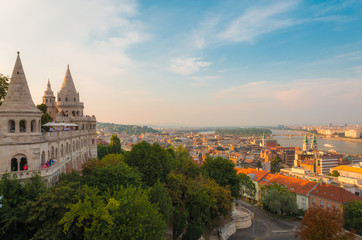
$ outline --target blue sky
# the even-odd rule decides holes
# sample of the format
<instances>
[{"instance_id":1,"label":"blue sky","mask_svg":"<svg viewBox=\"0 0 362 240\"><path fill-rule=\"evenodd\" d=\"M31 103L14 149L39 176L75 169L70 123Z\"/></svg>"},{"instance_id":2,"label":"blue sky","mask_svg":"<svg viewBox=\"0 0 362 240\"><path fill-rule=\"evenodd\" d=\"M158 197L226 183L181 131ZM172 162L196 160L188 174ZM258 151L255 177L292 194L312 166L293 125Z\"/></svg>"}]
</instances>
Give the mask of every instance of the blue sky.
<instances>
[{"instance_id":1,"label":"blue sky","mask_svg":"<svg viewBox=\"0 0 362 240\"><path fill-rule=\"evenodd\" d=\"M362 123L362 1L277 1L200 1L114 1L108 0L70 1L20 0L3 3L0 25L3 35L0 44L0 73L11 75L17 49L21 51L21 56L34 102L39 103L49 77L54 91L59 91L68 62L81 99L85 104L87 113L96 115L98 121L128 124L176 125L189 126L233 126L287 124Z\"/></svg>"}]
</instances>

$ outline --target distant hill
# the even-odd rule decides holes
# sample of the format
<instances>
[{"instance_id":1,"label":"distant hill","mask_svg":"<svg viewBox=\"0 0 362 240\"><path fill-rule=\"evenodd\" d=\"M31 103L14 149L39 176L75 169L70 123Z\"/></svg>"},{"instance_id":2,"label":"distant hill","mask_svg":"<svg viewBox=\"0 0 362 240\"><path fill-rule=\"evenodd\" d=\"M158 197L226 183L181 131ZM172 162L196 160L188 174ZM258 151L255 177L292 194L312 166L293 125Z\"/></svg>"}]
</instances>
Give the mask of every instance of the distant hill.
<instances>
[{"instance_id":1,"label":"distant hill","mask_svg":"<svg viewBox=\"0 0 362 240\"><path fill-rule=\"evenodd\" d=\"M264 134L269 135L272 133L269 129L261 128L237 128L233 129L216 129L215 132L216 134L223 135L234 135L246 137L247 136L260 136Z\"/></svg>"},{"instance_id":2,"label":"distant hill","mask_svg":"<svg viewBox=\"0 0 362 240\"><path fill-rule=\"evenodd\" d=\"M159 131L147 126L128 125L124 125L112 123L103 123L97 122L97 128L106 128L110 130L111 131L121 133L125 131L128 135L136 134L135 135L146 133L158 133Z\"/></svg>"}]
</instances>

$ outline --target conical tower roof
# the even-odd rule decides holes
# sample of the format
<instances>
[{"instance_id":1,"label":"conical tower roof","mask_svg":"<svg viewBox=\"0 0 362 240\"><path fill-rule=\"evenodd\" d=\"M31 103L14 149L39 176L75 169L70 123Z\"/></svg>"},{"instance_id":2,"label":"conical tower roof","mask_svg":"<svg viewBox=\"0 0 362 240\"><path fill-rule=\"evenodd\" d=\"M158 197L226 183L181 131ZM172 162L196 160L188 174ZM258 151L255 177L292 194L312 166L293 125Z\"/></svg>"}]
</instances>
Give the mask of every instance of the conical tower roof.
<instances>
[{"instance_id":1,"label":"conical tower roof","mask_svg":"<svg viewBox=\"0 0 362 240\"><path fill-rule=\"evenodd\" d=\"M14 112L19 113L21 112L40 113L40 111L35 105L32 99L28 85L22 65L20 58L19 51L17 57L15 64L12 74L8 89L7 94L0 108L0 112Z\"/></svg>"},{"instance_id":2,"label":"conical tower roof","mask_svg":"<svg viewBox=\"0 0 362 240\"><path fill-rule=\"evenodd\" d=\"M44 96L54 96L53 92L51 88L50 80L48 78L47 88L45 92L44 91Z\"/></svg>"},{"instance_id":3,"label":"conical tower roof","mask_svg":"<svg viewBox=\"0 0 362 240\"><path fill-rule=\"evenodd\" d=\"M69 92L76 92L76 89L70 72L69 65L68 63L67 69L62 85L60 92L64 92L62 91Z\"/></svg>"}]
</instances>

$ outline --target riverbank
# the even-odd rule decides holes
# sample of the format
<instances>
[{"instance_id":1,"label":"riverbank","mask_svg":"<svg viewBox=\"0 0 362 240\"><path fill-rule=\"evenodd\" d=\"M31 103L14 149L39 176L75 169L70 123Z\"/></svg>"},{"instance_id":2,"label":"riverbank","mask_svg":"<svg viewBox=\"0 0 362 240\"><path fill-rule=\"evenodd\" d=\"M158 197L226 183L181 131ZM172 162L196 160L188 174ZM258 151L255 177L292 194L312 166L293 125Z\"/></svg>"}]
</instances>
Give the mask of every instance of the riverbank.
<instances>
[{"instance_id":1,"label":"riverbank","mask_svg":"<svg viewBox=\"0 0 362 240\"><path fill-rule=\"evenodd\" d=\"M355 142L362 143L362 139L358 138L351 138L335 137L328 137L324 135L317 135L318 138L329 140L340 140L344 141Z\"/></svg>"}]
</instances>

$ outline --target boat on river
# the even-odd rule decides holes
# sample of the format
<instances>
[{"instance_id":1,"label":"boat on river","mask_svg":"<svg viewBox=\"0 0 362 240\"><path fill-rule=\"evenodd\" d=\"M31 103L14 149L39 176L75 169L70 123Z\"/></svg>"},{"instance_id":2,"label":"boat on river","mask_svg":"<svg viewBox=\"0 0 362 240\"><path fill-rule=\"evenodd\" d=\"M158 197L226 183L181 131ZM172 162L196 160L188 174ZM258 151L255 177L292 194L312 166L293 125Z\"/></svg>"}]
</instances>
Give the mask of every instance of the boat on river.
<instances>
[{"instance_id":1,"label":"boat on river","mask_svg":"<svg viewBox=\"0 0 362 240\"><path fill-rule=\"evenodd\" d=\"M329 147L330 148L335 147L333 145L329 144L324 144L324 147Z\"/></svg>"}]
</instances>

